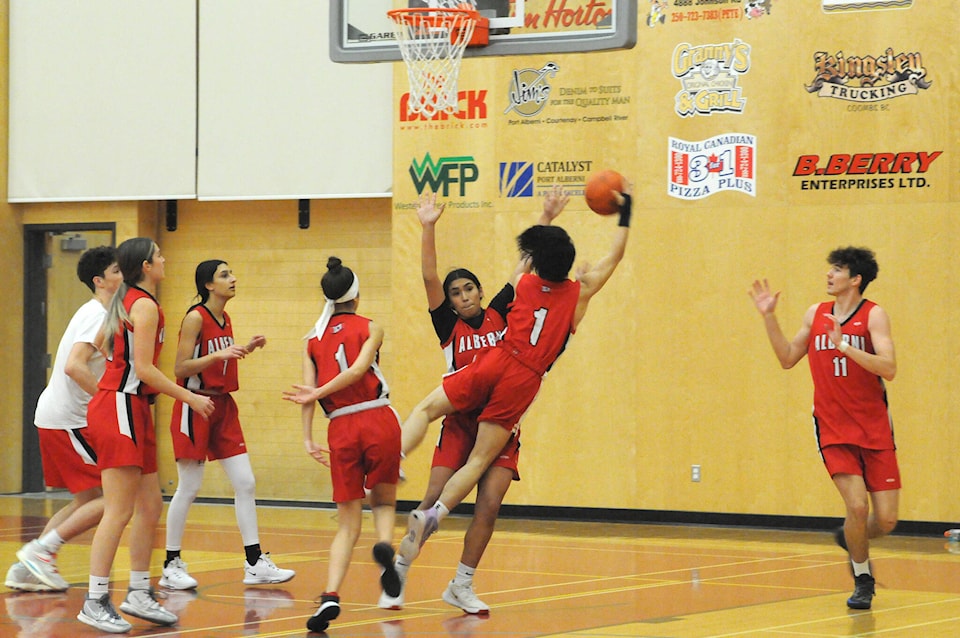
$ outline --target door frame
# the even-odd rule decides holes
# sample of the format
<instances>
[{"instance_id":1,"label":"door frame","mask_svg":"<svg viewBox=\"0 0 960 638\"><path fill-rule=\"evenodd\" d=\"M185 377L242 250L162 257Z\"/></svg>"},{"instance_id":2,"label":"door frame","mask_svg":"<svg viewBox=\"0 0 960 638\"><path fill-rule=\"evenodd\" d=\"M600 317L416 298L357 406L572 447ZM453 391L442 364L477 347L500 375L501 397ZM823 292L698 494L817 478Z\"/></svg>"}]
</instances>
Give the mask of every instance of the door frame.
<instances>
[{"instance_id":1,"label":"door frame","mask_svg":"<svg viewBox=\"0 0 960 638\"><path fill-rule=\"evenodd\" d=\"M47 352L47 284L46 233L62 234L71 232L94 231L110 231L112 236L111 245L116 246L116 222L92 222L82 223L26 224L23 228L24 236L23 361L23 407L21 492L41 492L45 490L37 432L33 422L38 398L46 385L47 379L48 354L50 365L55 354Z\"/></svg>"}]
</instances>

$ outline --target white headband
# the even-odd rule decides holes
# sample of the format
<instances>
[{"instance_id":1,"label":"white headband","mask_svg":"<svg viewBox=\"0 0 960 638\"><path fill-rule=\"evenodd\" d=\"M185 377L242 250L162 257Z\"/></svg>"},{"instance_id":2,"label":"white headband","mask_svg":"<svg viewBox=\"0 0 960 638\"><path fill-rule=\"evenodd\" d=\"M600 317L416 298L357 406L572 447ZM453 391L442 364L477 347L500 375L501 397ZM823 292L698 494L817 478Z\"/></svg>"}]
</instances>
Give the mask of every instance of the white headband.
<instances>
[{"instance_id":1,"label":"white headband","mask_svg":"<svg viewBox=\"0 0 960 638\"><path fill-rule=\"evenodd\" d=\"M309 339L315 336L320 341L326 328L334 312L335 304L340 303L344 303L355 299L359 293L359 280L354 272L352 284L349 289L340 297L334 300L325 296L325 303L324 308L312 331L305 336L305 339Z\"/></svg>"}]
</instances>

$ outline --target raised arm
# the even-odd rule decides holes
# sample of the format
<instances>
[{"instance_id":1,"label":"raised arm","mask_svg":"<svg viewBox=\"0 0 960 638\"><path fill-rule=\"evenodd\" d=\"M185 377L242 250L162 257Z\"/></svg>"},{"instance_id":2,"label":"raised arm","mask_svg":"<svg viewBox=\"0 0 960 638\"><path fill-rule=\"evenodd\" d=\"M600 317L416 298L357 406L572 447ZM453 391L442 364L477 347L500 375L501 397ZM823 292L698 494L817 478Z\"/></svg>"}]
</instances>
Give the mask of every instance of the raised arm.
<instances>
[{"instance_id":1,"label":"raised arm","mask_svg":"<svg viewBox=\"0 0 960 638\"><path fill-rule=\"evenodd\" d=\"M550 225L561 213L570 200L570 195L566 192L558 185L554 185L551 190L545 194L543 204L543 210L537 221L537 225ZM521 257L516 266L509 282L515 286L521 275L530 272L530 267L529 260Z\"/></svg>"},{"instance_id":2,"label":"raised arm","mask_svg":"<svg viewBox=\"0 0 960 638\"><path fill-rule=\"evenodd\" d=\"M579 324L586 312L590 299L605 285L624 256L629 233L629 226L632 214L632 186L631 182L626 182L624 192L618 195L620 206L618 225L615 230L609 252L605 255L592 267L585 265L579 268L577 272L577 278L581 285L580 295L573 322L574 328Z\"/></svg>"},{"instance_id":3,"label":"raised arm","mask_svg":"<svg viewBox=\"0 0 960 638\"><path fill-rule=\"evenodd\" d=\"M807 351L807 345L817 305L812 305L805 313L801 327L791 342L788 340L782 330L775 314L776 306L779 299L780 292L772 293L768 281L764 280L755 280L749 293L754 302L756 308L763 318L765 328L769 341L780 364L783 369L790 369L805 356Z\"/></svg>"},{"instance_id":4,"label":"raised arm","mask_svg":"<svg viewBox=\"0 0 960 638\"><path fill-rule=\"evenodd\" d=\"M436 204L436 193L425 193L420 196L417 215L422 227L421 240L421 267L422 277L430 311L439 308L446 300L441 279L438 275L435 231L435 225L445 209L445 204Z\"/></svg>"}]
</instances>

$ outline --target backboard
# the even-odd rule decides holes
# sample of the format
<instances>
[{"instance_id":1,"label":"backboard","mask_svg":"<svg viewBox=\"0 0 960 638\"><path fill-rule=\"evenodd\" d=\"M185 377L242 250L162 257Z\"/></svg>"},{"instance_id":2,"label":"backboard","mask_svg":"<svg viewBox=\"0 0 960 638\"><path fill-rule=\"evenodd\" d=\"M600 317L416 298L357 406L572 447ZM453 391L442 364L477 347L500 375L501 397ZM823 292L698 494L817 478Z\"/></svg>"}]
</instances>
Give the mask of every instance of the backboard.
<instances>
[{"instance_id":1,"label":"backboard","mask_svg":"<svg viewBox=\"0 0 960 638\"><path fill-rule=\"evenodd\" d=\"M465 57L577 52L632 48L637 38L637 0L477 0L478 11L490 20L490 40L487 46L466 48ZM330 0L330 57L335 63L398 61L402 58L395 39L393 24L386 11L397 8L427 7L427 2L420 0Z\"/></svg>"}]
</instances>

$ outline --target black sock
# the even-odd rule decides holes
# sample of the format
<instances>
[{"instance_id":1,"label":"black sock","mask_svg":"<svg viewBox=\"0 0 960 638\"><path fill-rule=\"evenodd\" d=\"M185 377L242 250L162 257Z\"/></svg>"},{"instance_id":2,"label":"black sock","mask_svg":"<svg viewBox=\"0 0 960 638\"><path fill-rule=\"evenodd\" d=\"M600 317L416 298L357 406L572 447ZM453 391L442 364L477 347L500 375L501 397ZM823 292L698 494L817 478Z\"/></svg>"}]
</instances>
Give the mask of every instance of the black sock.
<instances>
[{"instance_id":1,"label":"black sock","mask_svg":"<svg viewBox=\"0 0 960 638\"><path fill-rule=\"evenodd\" d=\"M166 557L164 562L163 567L167 567L170 562L176 558L179 558L181 554L181 550L166 550Z\"/></svg>"},{"instance_id":2,"label":"black sock","mask_svg":"<svg viewBox=\"0 0 960 638\"><path fill-rule=\"evenodd\" d=\"M252 566L256 564L260 557L262 553L261 548L259 543L243 547L246 555L246 560L248 564Z\"/></svg>"}]
</instances>

